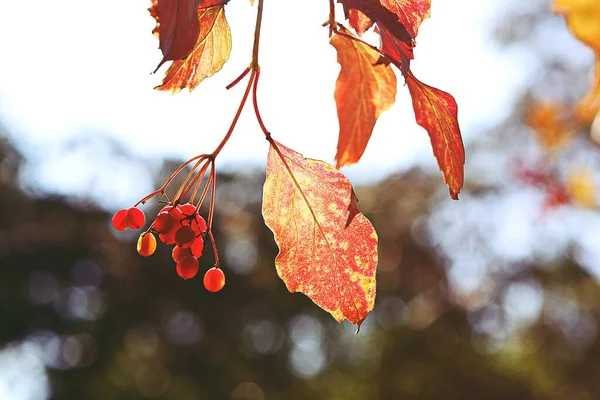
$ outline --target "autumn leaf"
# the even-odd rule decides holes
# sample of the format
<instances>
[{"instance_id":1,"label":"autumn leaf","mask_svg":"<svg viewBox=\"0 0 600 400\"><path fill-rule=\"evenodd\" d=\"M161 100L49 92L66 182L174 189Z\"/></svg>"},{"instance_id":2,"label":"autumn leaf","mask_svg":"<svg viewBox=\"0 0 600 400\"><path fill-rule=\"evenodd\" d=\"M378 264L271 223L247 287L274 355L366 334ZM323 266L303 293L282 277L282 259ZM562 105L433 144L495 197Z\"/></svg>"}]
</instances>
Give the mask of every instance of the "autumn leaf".
<instances>
[{"instance_id":1,"label":"autumn leaf","mask_svg":"<svg viewBox=\"0 0 600 400\"><path fill-rule=\"evenodd\" d=\"M176 60L168 69L162 84L155 89L170 91L175 93L187 87L190 92L199 85L205 78L210 77L220 70L229 57L231 50L231 34L229 26L225 17L223 4L221 0L203 1L198 9L198 19L200 23L200 31L195 46L185 60Z\"/></svg>"},{"instance_id":2,"label":"autumn leaf","mask_svg":"<svg viewBox=\"0 0 600 400\"><path fill-rule=\"evenodd\" d=\"M392 63L401 71L402 75L406 78L410 65L410 60L414 58L413 47L397 39L392 35L384 27L378 27L378 31L381 39L381 50Z\"/></svg>"},{"instance_id":3,"label":"autumn leaf","mask_svg":"<svg viewBox=\"0 0 600 400\"><path fill-rule=\"evenodd\" d=\"M336 48L341 70L336 84L335 97L340 128L336 158L337 167L357 162L361 157L371 136L375 123L382 112L391 108L395 100L397 82L392 68L388 65L376 63L381 57L375 50L362 43L340 35L334 35L331 39L331 44ZM350 33L345 29L340 27L341 32Z\"/></svg>"},{"instance_id":4,"label":"autumn leaf","mask_svg":"<svg viewBox=\"0 0 600 400\"><path fill-rule=\"evenodd\" d=\"M266 224L273 232L280 251L275 261L277 272L290 292L302 292L341 323L345 318L359 326L374 306L376 283L375 277L378 259L376 233L370 222L357 208L357 198L347 178L332 166L322 161L309 159L273 140L268 155L262 211Z\"/></svg>"},{"instance_id":5,"label":"autumn leaf","mask_svg":"<svg viewBox=\"0 0 600 400\"><path fill-rule=\"evenodd\" d=\"M439 167L449 188L451 198L456 200L464 182L464 173L465 153L457 117L457 105L452 95L421 82L409 71L407 78L407 84L412 98L413 106L417 123L424 128L429 134L434 154L438 162Z\"/></svg>"},{"instance_id":6,"label":"autumn leaf","mask_svg":"<svg viewBox=\"0 0 600 400\"><path fill-rule=\"evenodd\" d=\"M185 59L193 49L198 37L200 30L197 8L200 0L154 0L150 9L151 15L156 19L157 23L154 33L158 35L159 39L159 47L163 54L163 58L157 67L156 71L165 61Z\"/></svg>"},{"instance_id":7,"label":"autumn leaf","mask_svg":"<svg viewBox=\"0 0 600 400\"><path fill-rule=\"evenodd\" d=\"M343 4L346 16L346 18L350 18L350 12L352 9L360 11L363 15L361 24L365 23L365 17L372 21L376 22L380 27L384 27L396 38L412 46L412 43L414 38L403 24L398 20L398 16L393 12L383 6L379 0L340 0ZM361 26L352 26L356 31L363 29Z\"/></svg>"},{"instance_id":8,"label":"autumn leaf","mask_svg":"<svg viewBox=\"0 0 600 400\"><path fill-rule=\"evenodd\" d=\"M349 9L348 12L348 18L350 25L356 32L360 37L373 25L373 21L372 21L362 12L356 9Z\"/></svg>"},{"instance_id":9,"label":"autumn leaf","mask_svg":"<svg viewBox=\"0 0 600 400\"><path fill-rule=\"evenodd\" d=\"M596 53L596 60L594 84L586 96L580 103L578 107L578 116L585 124L591 124L595 116L600 110L600 1L596 0L554 0L553 6L553 10L557 13L564 15L567 24L574 36L587 45Z\"/></svg>"},{"instance_id":10,"label":"autumn leaf","mask_svg":"<svg viewBox=\"0 0 600 400\"><path fill-rule=\"evenodd\" d=\"M390 11L397 15L398 20L406 29L410 35L414 38L417 36L418 30L423 20L430 17L431 0L381 0L381 4Z\"/></svg>"}]
</instances>

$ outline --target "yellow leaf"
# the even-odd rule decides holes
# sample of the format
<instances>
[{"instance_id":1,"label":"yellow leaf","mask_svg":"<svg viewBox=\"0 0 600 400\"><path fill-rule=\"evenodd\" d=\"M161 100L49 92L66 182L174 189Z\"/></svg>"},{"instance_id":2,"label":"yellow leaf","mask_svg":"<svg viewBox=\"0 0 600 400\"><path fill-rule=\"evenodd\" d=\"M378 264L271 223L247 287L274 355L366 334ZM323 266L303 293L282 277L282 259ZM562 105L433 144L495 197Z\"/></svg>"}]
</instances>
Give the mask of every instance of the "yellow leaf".
<instances>
[{"instance_id":1,"label":"yellow leaf","mask_svg":"<svg viewBox=\"0 0 600 400\"><path fill-rule=\"evenodd\" d=\"M558 14L564 15L566 21L569 28L575 37L590 47L596 54L597 63L595 69L595 74L594 83L590 91L580 103L577 110L579 119L586 124L590 124L600 109L600 0L554 0L553 9Z\"/></svg>"},{"instance_id":2,"label":"yellow leaf","mask_svg":"<svg viewBox=\"0 0 600 400\"><path fill-rule=\"evenodd\" d=\"M577 168L569 173L566 181L569 194L573 203L581 207L590 208L597 208L597 201L594 172L588 168Z\"/></svg>"}]
</instances>

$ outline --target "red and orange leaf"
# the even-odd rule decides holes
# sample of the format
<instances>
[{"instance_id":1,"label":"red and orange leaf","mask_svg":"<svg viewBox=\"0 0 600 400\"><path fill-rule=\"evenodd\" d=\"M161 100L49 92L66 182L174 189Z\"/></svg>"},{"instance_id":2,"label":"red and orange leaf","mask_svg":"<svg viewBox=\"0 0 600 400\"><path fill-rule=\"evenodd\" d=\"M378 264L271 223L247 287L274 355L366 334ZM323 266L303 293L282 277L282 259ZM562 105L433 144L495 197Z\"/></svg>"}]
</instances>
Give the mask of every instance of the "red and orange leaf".
<instances>
[{"instance_id":1,"label":"red and orange leaf","mask_svg":"<svg viewBox=\"0 0 600 400\"><path fill-rule=\"evenodd\" d=\"M399 22L403 24L409 33L414 38L417 36L419 28L423 20L430 17L431 4L431 0L381 0L382 5L397 15Z\"/></svg>"},{"instance_id":2,"label":"red and orange leaf","mask_svg":"<svg viewBox=\"0 0 600 400\"><path fill-rule=\"evenodd\" d=\"M417 123L424 128L429 134L434 154L438 162L439 167L449 188L450 196L456 200L464 182L464 173L465 153L457 117L457 105L453 96L446 92L422 83L409 71L407 78L407 84L412 98L413 106Z\"/></svg>"},{"instance_id":3,"label":"red and orange leaf","mask_svg":"<svg viewBox=\"0 0 600 400\"><path fill-rule=\"evenodd\" d=\"M266 224L273 232L280 251L275 261L277 272L290 292L302 292L341 323L345 318L359 326L373 308L376 289L376 271L378 259L377 246L377 234L369 221L356 207L358 201L351 185L345 176L332 166L322 161L309 159L273 140L268 156L262 211Z\"/></svg>"},{"instance_id":4,"label":"red and orange leaf","mask_svg":"<svg viewBox=\"0 0 600 400\"><path fill-rule=\"evenodd\" d=\"M360 11L368 19L377 23L379 27L384 27L396 38L408 44L412 44L414 38L403 24L398 20L398 16L393 12L381 4L380 0L340 0L344 7L346 18L350 18L350 11L354 9ZM358 27L352 25L355 29Z\"/></svg>"},{"instance_id":5,"label":"red and orange leaf","mask_svg":"<svg viewBox=\"0 0 600 400\"><path fill-rule=\"evenodd\" d=\"M377 51L362 43L341 35L333 35L330 43L336 48L338 61L341 66L340 73L336 83L335 97L340 128L336 158L337 168L357 162L361 157L371 136L375 123L382 112L389 109L394 104L397 84L396 77L390 65L378 63L380 56ZM341 31L350 34L345 28L340 27Z\"/></svg>"},{"instance_id":6,"label":"red and orange leaf","mask_svg":"<svg viewBox=\"0 0 600 400\"><path fill-rule=\"evenodd\" d=\"M198 8L199 0L153 0L150 10L150 14L156 19L157 24L153 32L159 36L159 46L163 54L163 58L157 67L157 70L165 61L185 59L193 49L199 35L200 29L197 10Z\"/></svg>"},{"instance_id":7,"label":"red and orange leaf","mask_svg":"<svg viewBox=\"0 0 600 400\"><path fill-rule=\"evenodd\" d=\"M413 47L408 45L404 42L397 39L387 31L387 29L383 27L378 27L378 31L381 39L381 50L394 65L401 71L402 75L406 78L410 65L410 60L414 59Z\"/></svg>"},{"instance_id":8,"label":"red and orange leaf","mask_svg":"<svg viewBox=\"0 0 600 400\"><path fill-rule=\"evenodd\" d=\"M354 9L350 9L348 12L348 18L350 26L354 29L359 36L361 36L373 25L373 21L370 20L365 14L358 10Z\"/></svg>"},{"instance_id":9,"label":"red and orange leaf","mask_svg":"<svg viewBox=\"0 0 600 400\"><path fill-rule=\"evenodd\" d=\"M198 10L198 18L200 22L200 33L194 48L185 60L176 60L168 69L161 85L155 89L169 91L175 93L187 87L190 92L199 85L205 78L210 77L220 70L229 57L231 50L231 32L224 13L224 9L222 0L203 1Z\"/></svg>"}]
</instances>

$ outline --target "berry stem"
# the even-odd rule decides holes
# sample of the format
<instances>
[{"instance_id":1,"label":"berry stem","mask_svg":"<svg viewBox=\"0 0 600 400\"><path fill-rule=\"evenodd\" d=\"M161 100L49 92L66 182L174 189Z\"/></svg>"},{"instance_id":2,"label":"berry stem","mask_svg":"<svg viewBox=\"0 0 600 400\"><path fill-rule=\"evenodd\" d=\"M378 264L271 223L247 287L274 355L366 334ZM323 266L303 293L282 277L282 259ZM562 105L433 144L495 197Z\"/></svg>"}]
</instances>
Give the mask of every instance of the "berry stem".
<instances>
[{"instance_id":1,"label":"berry stem","mask_svg":"<svg viewBox=\"0 0 600 400\"><path fill-rule=\"evenodd\" d=\"M253 105L256 117L261 129L267 138L271 137L270 133L266 128L262 119L259 109L257 99L257 88L260 75L260 68L256 71L256 76L254 80L253 89Z\"/></svg>"},{"instance_id":2,"label":"berry stem","mask_svg":"<svg viewBox=\"0 0 600 400\"><path fill-rule=\"evenodd\" d=\"M211 232L214 212L214 208L216 193L216 180L217 178L215 168L214 170L214 166L211 170L210 177L211 177L210 181L211 187L211 199L209 204L208 227L208 231Z\"/></svg>"},{"instance_id":3,"label":"berry stem","mask_svg":"<svg viewBox=\"0 0 600 400\"><path fill-rule=\"evenodd\" d=\"M227 91L228 90L232 88L236 85L250 72L251 68L249 67L247 67L237 78L228 85L226 87Z\"/></svg>"},{"instance_id":4,"label":"berry stem","mask_svg":"<svg viewBox=\"0 0 600 400\"><path fill-rule=\"evenodd\" d=\"M179 189L174 199L175 202L180 199L185 197L189 191L196 183L201 181L205 174L208 166L212 164L205 159L204 161L205 163L200 170L196 174L190 183L188 185L188 182L193 172L198 165L198 162L188 174L185 180Z\"/></svg>"},{"instance_id":5,"label":"berry stem","mask_svg":"<svg viewBox=\"0 0 600 400\"><path fill-rule=\"evenodd\" d=\"M247 87L233 119L227 132L222 140L215 150L211 154L207 156L211 161L215 159L230 138L232 133L236 126L242 111L249 95L256 72L252 71Z\"/></svg>"},{"instance_id":6,"label":"berry stem","mask_svg":"<svg viewBox=\"0 0 600 400\"><path fill-rule=\"evenodd\" d=\"M199 200L196 207L196 212L198 212L207 194L213 179L212 169L207 181ZM190 202L191 203L193 203L193 196Z\"/></svg>"},{"instance_id":7,"label":"berry stem","mask_svg":"<svg viewBox=\"0 0 600 400\"><path fill-rule=\"evenodd\" d=\"M264 0L258 0L258 8L255 28L253 48L252 57L252 61L250 66L253 71L258 71L260 67L258 62L259 56L259 50L261 27L262 23L263 11Z\"/></svg>"},{"instance_id":8,"label":"berry stem","mask_svg":"<svg viewBox=\"0 0 600 400\"><path fill-rule=\"evenodd\" d=\"M215 258L215 265L214 265L217 269L219 266L219 258L217 249L216 242L213 235L211 230L209 228L208 233L208 235L211 241L212 247L213 247L213 251Z\"/></svg>"}]
</instances>

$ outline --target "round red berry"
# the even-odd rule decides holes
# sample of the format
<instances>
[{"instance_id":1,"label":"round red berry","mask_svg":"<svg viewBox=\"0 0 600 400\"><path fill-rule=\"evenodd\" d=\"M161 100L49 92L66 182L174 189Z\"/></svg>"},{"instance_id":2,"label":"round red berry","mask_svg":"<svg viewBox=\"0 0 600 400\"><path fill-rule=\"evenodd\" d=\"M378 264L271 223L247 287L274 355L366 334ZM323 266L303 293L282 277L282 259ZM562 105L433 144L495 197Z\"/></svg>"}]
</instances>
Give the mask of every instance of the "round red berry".
<instances>
[{"instance_id":1,"label":"round red berry","mask_svg":"<svg viewBox=\"0 0 600 400\"><path fill-rule=\"evenodd\" d=\"M214 267L206 272L204 276L203 282L206 289L211 292L218 292L224 287L225 283L225 276L223 272L220 268Z\"/></svg>"},{"instance_id":2,"label":"round red berry","mask_svg":"<svg viewBox=\"0 0 600 400\"><path fill-rule=\"evenodd\" d=\"M197 258L196 258L190 254L183 258L177 263L176 270L179 276L184 279L189 279L194 277L197 273L199 269L199 264Z\"/></svg>"},{"instance_id":3,"label":"round red berry","mask_svg":"<svg viewBox=\"0 0 600 400\"><path fill-rule=\"evenodd\" d=\"M139 254L146 257L152 255L155 251L157 246L157 242L155 236L150 232L143 232L139 237L137 243L137 250Z\"/></svg>"},{"instance_id":4,"label":"round red berry","mask_svg":"<svg viewBox=\"0 0 600 400\"><path fill-rule=\"evenodd\" d=\"M180 261L185 257L190 255L190 249L179 247L181 246L175 246L173 249L172 253L172 257L173 259L176 263Z\"/></svg>"},{"instance_id":5,"label":"round red berry","mask_svg":"<svg viewBox=\"0 0 600 400\"><path fill-rule=\"evenodd\" d=\"M163 211L158 214L155 220L153 228L159 233L166 233L170 231L175 225L175 220L171 216L168 211Z\"/></svg>"},{"instance_id":6,"label":"round red berry","mask_svg":"<svg viewBox=\"0 0 600 400\"><path fill-rule=\"evenodd\" d=\"M179 246L185 248L189 248L194 242L196 238L196 234L194 229L188 226L182 226L176 231L175 236L175 243Z\"/></svg>"},{"instance_id":7,"label":"round red berry","mask_svg":"<svg viewBox=\"0 0 600 400\"><path fill-rule=\"evenodd\" d=\"M167 233L162 234L164 233L159 234L159 238L163 243L168 245L175 244L175 235L176 231L174 230L172 230Z\"/></svg>"},{"instance_id":8,"label":"round red berry","mask_svg":"<svg viewBox=\"0 0 600 400\"><path fill-rule=\"evenodd\" d=\"M111 225L112 223L113 228L119 231L123 231L128 228L126 219L127 213L127 209L121 209L114 214L112 218Z\"/></svg>"},{"instance_id":9,"label":"round red berry","mask_svg":"<svg viewBox=\"0 0 600 400\"><path fill-rule=\"evenodd\" d=\"M196 212L196 208L193 204L189 203L187 203L179 206L179 208L184 216L191 216L195 214Z\"/></svg>"},{"instance_id":10,"label":"round red berry","mask_svg":"<svg viewBox=\"0 0 600 400\"><path fill-rule=\"evenodd\" d=\"M135 207L132 207L126 210L126 221L128 227L134 230L138 230L144 225L145 221L145 216L142 210Z\"/></svg>"},{"instance_id":11,"label":"round red berry","mask_svg":"<svg viewBox=\"0 0 600 400\"><path fill-rule=\"evenodd\" d=\"M204 242L203 238L199 237L198 237L193 243L190 247L191 254L198 258L199 258L203 255Z\"/></svg>"}]
</instances>

